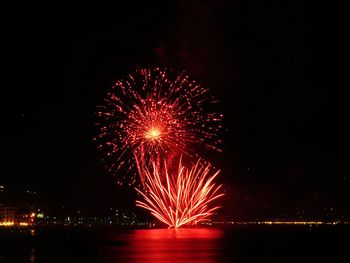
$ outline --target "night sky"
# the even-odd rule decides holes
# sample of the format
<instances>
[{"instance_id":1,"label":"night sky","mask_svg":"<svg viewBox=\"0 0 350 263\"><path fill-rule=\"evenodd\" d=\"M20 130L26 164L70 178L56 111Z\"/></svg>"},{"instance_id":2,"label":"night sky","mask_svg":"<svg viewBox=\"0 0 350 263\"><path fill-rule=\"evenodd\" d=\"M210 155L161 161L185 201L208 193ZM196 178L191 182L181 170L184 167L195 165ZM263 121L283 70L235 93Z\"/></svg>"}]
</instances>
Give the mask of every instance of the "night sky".
<instances>
[{"instance_id":1,"label":"night sky","mask_svg":"<svg viewBox=\"0 0 350 263\"><path fill-rule=\"evenodd\" d=\"M350 179L348 144L348 98L343 90L346 86L338 82L340 74L338 41L327 19L297 1L222 1L178 1L165 5L131 2L104 10L89 6L74 8L69 6L38 7L33 6L10 10L1 31L2 62L1 103L1 136L0 183L18 191L29 188L37 191L43 204L57 206L63 205L99 211L109 207L131 207L133 189L117 186L115 178L104 170L97 149L92 140L98 131L94 125L96 108L116 80L138 67L167 66L187 70L191 76L207 86L220 101L225 128L223 153L205 156L223 170L219 181L224 183L227 193L224 203L227 215L242 211L246 215L255 214L269 203L273 216L282 210L291 213L301 207L314 207L314 216L319 216L322 208L334 208L339 215L349 215Z\"/></svg>"}]
</instances>

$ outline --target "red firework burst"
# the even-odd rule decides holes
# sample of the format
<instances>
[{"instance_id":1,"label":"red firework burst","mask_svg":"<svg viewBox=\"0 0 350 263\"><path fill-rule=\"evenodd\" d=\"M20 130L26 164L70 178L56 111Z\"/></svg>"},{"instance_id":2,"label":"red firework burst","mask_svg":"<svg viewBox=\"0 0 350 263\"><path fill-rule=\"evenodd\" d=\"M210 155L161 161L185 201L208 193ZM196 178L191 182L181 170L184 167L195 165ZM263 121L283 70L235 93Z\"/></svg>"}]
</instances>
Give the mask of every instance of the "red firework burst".
<instances>
[{"instance_id":1,"label":"red firework burst","mask_svg":"<svg viewBox=\"0 0 350 263\"><path fill-rule=\"evenodd\" d=\"M190 156L198 156L192 149L196 145L220 151L219 147L221 143L217 136L221 128L222 115L206 111L207 104L215 102L208 94L208 90L189 78L184 72L178 75L168 70L156 69L142 69L137 71L123 80L118 81L106 98L104 105L99 107L98 115L99 119L97 125L101 133L95 138L99 143L99 148L104 150L109 160L106 164L110 172L116 173L123 166L133 169L136 158L141 167L150 167L152 162L158 165L164 160L169 160L175 154L181 153ZM119 184L126 180L126 176L119 178ZM136 176L131 176L130 184L135 182ZM145 180L140 172L141 184Z\"/></svg>"},{"instance_id":2,"label":"red firework burst","mask_svg":"<svg viewBox=\"0 0 350 263\"><path fill-rule=\"evenodd\" d=\"M210 207L212 202L223 195L220 191L221 185L217 186L214 182L215 177L219 174L219 170L210 176L210 165L205 166L201 165L199 161L189 169L183 166L180 159L178 172L174 174L169 174L165 164L164 175L158 170L158 166L154 163L152 172L145 168L143 171L145 178L145 191L135 188L143 197L145 201L136 201L136 205L144 208L150 211L152 215L164 223L170 228L178 228L184 225L193 225L206 220L220 207L218 206Z\"/></svg>"}]
</instances>

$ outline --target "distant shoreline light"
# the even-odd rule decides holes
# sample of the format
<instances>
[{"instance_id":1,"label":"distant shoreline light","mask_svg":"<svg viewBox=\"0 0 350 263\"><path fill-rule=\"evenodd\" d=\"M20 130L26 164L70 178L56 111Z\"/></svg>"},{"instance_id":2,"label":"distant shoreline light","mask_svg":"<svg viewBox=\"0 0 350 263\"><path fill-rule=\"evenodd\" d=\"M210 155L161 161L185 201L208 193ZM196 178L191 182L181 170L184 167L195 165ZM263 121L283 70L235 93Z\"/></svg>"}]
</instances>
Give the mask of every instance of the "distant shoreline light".
<instances>
[{"instance_id":1,"label":"distant shoreline light","mask_svg":"<svg viewBox=\"0 0 350 263\"><path fill-rule=\"evenodd\" d=\"M334 225L341 224L345 225L346 224L350 224L350 222L342 221L327 222L319 221L246 221L248 222L240 221L226 221L224 222L213 222L210 224L217 225L221 224L228 225L277 225Z\"/></svg>"},{"instance_id":2,"label":"distant shoreline light","mask_svg":"<svg viewBox=\"0 0 350 263\"><path fill-rule=\"evenodd\" d=\"M18 226L22 227L31 226L31 224L27 222L22 222L6 221L2 221L4 222L0 222L0 227L4 226L5 227L14 227Z\"/></svg>"}]
</instances>

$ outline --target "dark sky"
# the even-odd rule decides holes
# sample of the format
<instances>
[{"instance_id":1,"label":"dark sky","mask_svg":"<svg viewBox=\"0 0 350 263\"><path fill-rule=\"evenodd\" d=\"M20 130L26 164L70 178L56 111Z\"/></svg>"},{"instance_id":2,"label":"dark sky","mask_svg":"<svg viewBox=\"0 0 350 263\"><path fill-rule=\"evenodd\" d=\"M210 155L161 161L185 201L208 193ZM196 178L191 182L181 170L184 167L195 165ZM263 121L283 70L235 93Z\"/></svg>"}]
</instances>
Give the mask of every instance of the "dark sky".
<instances>
[{"instance_id":1,"label":"dark sky","mask_svg":"<svg viewBox=\"0 0 350 263\"><path fill-rule=\"evenodd\" d=\"M8 12L8 18L1 28L2 65L1 110L1 142L0 183L19 189L30 187L38 191L45 204L66 204L76 207L95 208L113 206L128 206L132 189L118 188L114 178L103 170L98 152L91 139L97 132L94 127L96 107L116 80L139 66L170 66L186 70L195 78L209 87L220 100L225 119L224 152L219 155L208 156L222 169L221 180L228 192L224 205L235 212L238 206L248 210L267 202L294 209L301 206L334 207L343 214L349 214L350 188L347 99L338 82L339 53L336 34L326 19L298 1L220 1L177 1L166 5L147 3L140 4L130 1L126 4L100 9L94 6L74 7L65 6L31 7L14 8Z\"/></svg>"}]
</instances>

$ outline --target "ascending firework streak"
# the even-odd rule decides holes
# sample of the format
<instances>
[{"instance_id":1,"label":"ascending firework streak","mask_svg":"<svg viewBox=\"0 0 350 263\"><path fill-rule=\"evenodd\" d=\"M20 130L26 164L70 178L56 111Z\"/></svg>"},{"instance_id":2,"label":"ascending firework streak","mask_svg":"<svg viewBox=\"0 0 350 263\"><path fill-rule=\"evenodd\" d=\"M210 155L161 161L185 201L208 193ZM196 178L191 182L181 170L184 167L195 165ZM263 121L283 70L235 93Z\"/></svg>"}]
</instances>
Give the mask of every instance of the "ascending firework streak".
<instances>
[{"instance_id":1,"label":"ascending firework streak","mask_svg":"<svg viewBox=\"0 0 350 263\"><path fill-rule=\"evenodd\" d=\"M216 199L224 195L219 192L221 185L217 186L214 182L214 178L218 175L219 171L210 176L210 166L205 166L201 165L199 159L196 164L189 169L183 166L180 160L177 174L169 174L168 169L164 169L165 175L161 175L156 164L153 163L153 169L151 173L148 169L142 170L146 179L145 190L136 189L143 197L145 201L136 201L137 206L142 207L152 212L150 213L171 228L178 228L183 225L194 225L207 220L219 206L210 207L211 203Z\"/></svg>"},{"instance_id":2,"label":"ascending firework streak","mask_svg":"<svg viewBox=\"0 0 350 263\"><path fill-rule=\"evenodd\" d=\"M142 69L137 71L123 80L117 81L115 85L104 101L104 105L99 107L98 113L99 119L97 125L101 133L95 139L99 144L98 148L105 150L109 162L105 163L111 173L116 173L122 167L134 168L135 158L139 160L140 167L151 167L153 162L160 166L164 160L169 162L173 155L181 153L185 155L199 157L193 147L198 146L220 151L221 142L218 138L218 133L221 129L222 114L208 112L207 105L216 101L208 95L208 90L189 78L185 73L177 74L170 71L157 68L155 69ZM118 177L119 183L125 182L126 177L122 178ZM143 173L140 173L141 184L144 184ZM134 175L128 183L136 183Z\"/></svg>"}]
</instances>

